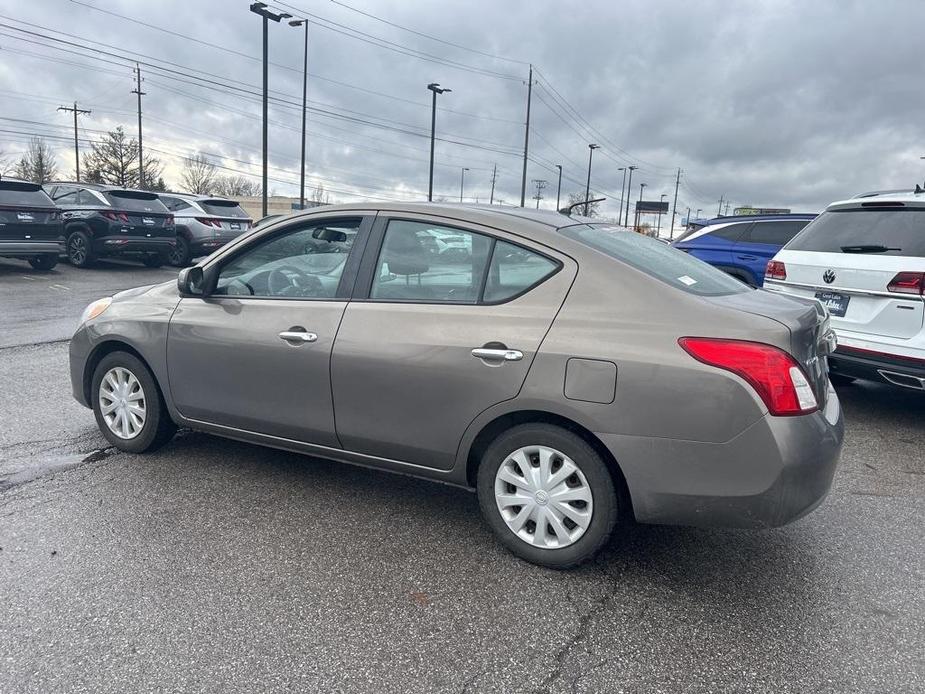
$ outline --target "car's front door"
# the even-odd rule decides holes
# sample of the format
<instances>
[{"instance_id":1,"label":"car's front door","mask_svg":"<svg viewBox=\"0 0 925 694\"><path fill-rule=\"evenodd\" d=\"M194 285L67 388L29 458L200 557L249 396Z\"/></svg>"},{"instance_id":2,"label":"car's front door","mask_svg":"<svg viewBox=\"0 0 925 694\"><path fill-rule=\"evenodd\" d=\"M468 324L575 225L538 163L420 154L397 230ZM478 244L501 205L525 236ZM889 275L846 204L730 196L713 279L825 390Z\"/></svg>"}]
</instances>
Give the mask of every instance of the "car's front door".
<instances>
[{"instance_id":1,"label":"car's front door","mask_svg":"<svg viewBox=\"0 0 925 694\"><path fill-rule=\"evenodd\" d=\"M442 469L451 468L460 439L468 425L485 409L517 395L543 338L566 295L576 272L575 262L548 249L532 248L515 237L477 227L459 228L440 220L411 215L402 219L379 219L368 246L354 298L346 309L337 338L331 367L338 436L346 450ZM452 253L431 241L436 236L453 239Z\"/></svg>"},{"instance_id":2,"label":"car's front door","mask_svg":"<svg viewBox=\"0 0 925 694\"><path fill-rule=\"evenodd\" d=\"M331 395L330 364L332 346L351 291L358 261L372 217L356 216L295 221L261 235L217 260L216 284L206 298L191 297L181 299L169 326L167 351L170 392L175 405L183 417L212 424L326 446L338 446Z\"/></svg>"}]
</instances>

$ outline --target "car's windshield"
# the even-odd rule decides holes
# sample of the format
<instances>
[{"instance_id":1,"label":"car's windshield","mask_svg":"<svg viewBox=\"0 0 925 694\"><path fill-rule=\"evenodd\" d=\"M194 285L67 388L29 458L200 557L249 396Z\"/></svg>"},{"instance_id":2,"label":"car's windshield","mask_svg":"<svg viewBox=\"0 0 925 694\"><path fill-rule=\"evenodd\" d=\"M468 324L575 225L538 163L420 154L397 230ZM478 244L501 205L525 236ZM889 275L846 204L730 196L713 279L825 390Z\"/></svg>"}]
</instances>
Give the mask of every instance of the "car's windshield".
<instances>
[{"instance_id":1,"label":"car's windshield","mask_svg":"<svg viewBox=\"0 0 925 694\"><path fill-rule=\"evenodd\" d=\"M623 229L619 227L577 225L560 230L564 235L631 266L682 291L703 296L713 296L726 295L750 291L746 285L717 269L681 251L677 250L644 235Z\"/></svg>"},{"instance_id":2,"label":"car's windshield","mask_svg":"<svg viewBox=\"0 0 925 694\"><path fill-rule=\"evenodd\" d=\"M911 207L858 208L826 211L810 224L786 246L786 250L925 257L925 208Z\"/></svg>"}]
</instances>

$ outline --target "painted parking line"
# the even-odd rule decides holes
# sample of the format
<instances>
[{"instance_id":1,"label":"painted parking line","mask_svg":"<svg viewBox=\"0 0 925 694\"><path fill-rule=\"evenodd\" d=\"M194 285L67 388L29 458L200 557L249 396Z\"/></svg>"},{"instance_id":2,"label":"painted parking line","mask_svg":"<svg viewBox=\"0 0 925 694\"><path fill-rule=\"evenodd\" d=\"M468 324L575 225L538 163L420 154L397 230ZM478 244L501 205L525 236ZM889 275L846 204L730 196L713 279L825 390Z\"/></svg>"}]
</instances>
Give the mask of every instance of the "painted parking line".
<instances>
[{"instance_id":1,"label":"painted parking line","mask_svg":"<svg viewBox=\"0 0 925 694\"><path fill-rule=\"evenodd\" d=\"M20 277L27 280L32 281L37 280L40 278L27 275L21 275Z\"/></svg>"},{"instance_id":2,"label":"painted parking line","mask_svg":"<svg viewBox=\"0 0 925 694\"><path fill-rule=\"evenodd\" d=\"M48 286L53 289L56 289L60 291L70 291L72 290L68 287L60 284L52 284Z\"/></svg>"}]
</instances>

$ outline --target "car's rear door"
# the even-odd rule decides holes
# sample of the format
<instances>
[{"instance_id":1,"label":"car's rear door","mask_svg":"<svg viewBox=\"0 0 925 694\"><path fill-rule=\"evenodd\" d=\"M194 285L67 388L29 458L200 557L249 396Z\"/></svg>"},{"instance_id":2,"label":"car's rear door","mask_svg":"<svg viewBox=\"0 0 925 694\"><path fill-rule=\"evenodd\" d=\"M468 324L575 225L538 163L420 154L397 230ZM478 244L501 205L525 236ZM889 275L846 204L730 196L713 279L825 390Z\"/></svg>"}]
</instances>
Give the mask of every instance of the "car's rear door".
<instances>
[{"instance_id":1,"label":"car's rear door","mask_svg":"<svg viewBox=\"0 0 925 694\"><path fill-rule=\"evenodd\" d=\"M167 351L170 392L175 405L184 417L214 425L330 447L340 446L335 433L330 374L332 346L349 297L363 245L373 217L369 214L342 214L291 220L239 245L206 266L206 273L218 272L215 288L207 297L182 298L169 324Z\"/></svg>"},{"instance_id":2,"label":"car's rear door","mask_svg":"<svg viewBox=\"0 0 925 694\"><path fill-rule=\"evenodd\" d=\"M572 259L502 231L419 214L388 218L380 215L366 252L354 297L344 313L334 349L331 373L338 436L345 449L440 469L450 469L465 428L484 410L518 394L542 340L571 286L577 267ZM458 250L448 257L428 243L434 232L452 232L461 239Z\"/></svg>"},{"instance_id":3,"label":"car's rear door","mask_svg":"<svg viewBox=\"0 0 925 694\"><path fill-rule=\"evenodd\" d=\"M919 290L908 292L893 282L900 273L925 273L925 206L901 206L888 208L860 207L825 212L775 257L786 267L786 280L773 283L788 292L819 299L827 306L835 329L903 339L913 337L921 332L925 318L925 304Z\"/></svg>"},{"instance_id":4,"label":"car's rear door","mask_svg":"<svg viewBox=\"0 0 925 694\"><path fill-rule=\"evenodd\" d=\"M753 223L749 220L737 222L724 222L707 226L696 232L679 244L679 248L712 265L725 269L734 265L732 250L735 244L748 230Z\"/></svg>"}]
</instances>

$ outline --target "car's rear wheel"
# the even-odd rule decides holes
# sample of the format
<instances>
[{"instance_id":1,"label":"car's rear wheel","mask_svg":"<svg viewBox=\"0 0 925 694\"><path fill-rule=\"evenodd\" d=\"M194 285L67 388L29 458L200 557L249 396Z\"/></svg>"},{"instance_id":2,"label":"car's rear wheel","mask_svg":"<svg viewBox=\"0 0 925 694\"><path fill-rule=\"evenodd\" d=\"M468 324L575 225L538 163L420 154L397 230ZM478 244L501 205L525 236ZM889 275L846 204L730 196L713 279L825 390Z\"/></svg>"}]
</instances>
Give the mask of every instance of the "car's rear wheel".
<instances>
[{"instance_id":1,"label":"car's rear wheel","mask_svg":"<svg viewBox=\"0 0 925 694\"><path fill-rule=\"evenodd\" d=\"M95 255L92 248L92 243L88 234L83 231L75 231L70 234L67 239L66 250L67 259L73 266L82 268L92 265L95 260Z\"/></svg>"},{"instance_id":2,"label":"car's rear wheel","mask_svg":"<svg viewBox=\"0 0 925 694\"><path fill-rule=\"evenodd\" d=\"M570 568L590 560L607 542L618 519L618 504L614 482L606 463L586 441L573 433L556 426L536 423L519 425L499 436L488 448L479 467L477 484L480 507L485 518L503 544L516 555L530 562L552 568Z\"/></svg>"},{"instance_id":3,"label":"car's rear wheel","mask_svg":"<svg viewBox=\"0 0 925 694\"><path fill-rule=\"evenodd\" d=\"M58 264L58 258L56 254L43 254L29 259L29 263L34 269L38 270L47 271L52 269Z\"/></svg>"},{"instance_id":4,"label":"car's rear wheel","mask_svg":"<svg viewBox=\"0 0 925 694\"><path fill-rule=\"evenodd\" d=\"M95 369L91 384L91 401L99 429L112 445L126 452L139 453L155 450L169 441L176 431L176 426L169 416L160 391L149 369L135 356L126 352L113 352L102 359Z\"/></svg>"},{"instance_id":5,"label":"car's rear wheel","mask_svg":"<svg viewBox=\"0 0 925 694\"><path fill-rule=\"evenodd\" d=\"M186 267L191 262L191 254L189 242L182 236L178 236L168 255L168 261L170 265L177 267Z\"/></svg>"}]
</instances>

